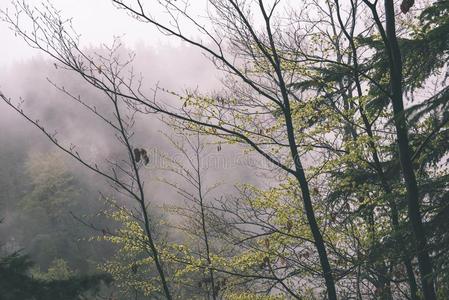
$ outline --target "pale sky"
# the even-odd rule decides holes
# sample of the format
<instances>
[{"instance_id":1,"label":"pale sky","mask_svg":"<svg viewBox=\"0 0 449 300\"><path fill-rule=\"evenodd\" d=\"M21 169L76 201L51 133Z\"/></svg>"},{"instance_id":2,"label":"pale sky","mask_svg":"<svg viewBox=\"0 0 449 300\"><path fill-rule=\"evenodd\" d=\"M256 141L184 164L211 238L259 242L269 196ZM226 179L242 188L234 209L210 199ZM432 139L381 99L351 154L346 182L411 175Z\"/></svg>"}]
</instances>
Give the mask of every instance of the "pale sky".
<instances>
[{"instance_id":1,"label":"pale sky","mask_svg":"<svg viewBox=\"0 0 449 300\"><path fill-rule=\"evenodd\" d=\"M76 31L82 35L81 40L84 46L94 45L98 45L103 42L111 42L114 35L124 36L121 38L127 45L132 47L137 43L142 43L155 46L159 44L175 44L176 40L165 36L158 32L153 26L139 22L128 15L122 10L115 8L110 0L49 0L57 8L61 10L64 17L73 17L73 24ZM0 48L0 68L2 68L16 62L28 59L39 52L27 46L23 40L15 37L12 31L8 28L7 24L0 22L0 33L2 46ZM0 9L4 10L12 5L10 0L0 0ZM27 4L34 5L38 5L43 0L25 0ZM194 0L195 5L204 4L204 1ZM200 14L200 8L195 7Z\"/></svg>"}]
</instances>

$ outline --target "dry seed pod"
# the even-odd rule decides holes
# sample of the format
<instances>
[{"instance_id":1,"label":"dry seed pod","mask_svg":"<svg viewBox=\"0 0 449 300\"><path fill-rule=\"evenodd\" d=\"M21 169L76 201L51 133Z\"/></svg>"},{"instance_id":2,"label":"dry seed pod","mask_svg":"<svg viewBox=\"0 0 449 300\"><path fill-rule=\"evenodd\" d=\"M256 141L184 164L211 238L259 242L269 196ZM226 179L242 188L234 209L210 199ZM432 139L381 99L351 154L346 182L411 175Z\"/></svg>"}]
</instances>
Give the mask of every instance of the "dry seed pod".
<instances>
[{"instance_id":1,"label":"dry seed pod","mask_svg":"<svg viewBox=\"0 0 449 300\"><path fill-rule=\"evenodd\" d=\"M401 12L405 14L406 13L407 13L414 4L414 0L403 0L400 6Z\"/></svg>"},{"instance_id":2,"label":"dry seed pod","mask_svg":"<svg viewBox=\"0 0 449 300\"><path fill-rule=\"evenodd\" d=\"M139 162L141 157L141 154L139 149L137 148L135 148L134 151L134 156L135 162Z\"/></svg>"},{"instance_id":3,"label":"dry seed pod","mask_svg":"<svg viewBox=\"0 0 449 300\"><path fill-rule=\"evenodd\" d=\"M264 241L265 247L268 249L270 245L270 242L268 238L267 237Z\"/></svg>"},{"instance_id":4,"label":"dry seed pod","mask_svg":"<svg viewBox=\"0 0 449 300\"><path fill-rule=\"evenodd\" d=\"M293 222L290 220L288 220L286 225L286 229L288 233L290 232L293 226Z\"/></svg>"},{"instance_id":5,"label":"dry seed pod","mask_svg":"<svg viewBox=\"0 0 449 300\"><path fill-rule=\"evenodd\" d=\"M149 158L145 149L142 148L141 151L142 158L144 162L144 163L146 166L149 162Z\"/></svg>"}]
</instances>

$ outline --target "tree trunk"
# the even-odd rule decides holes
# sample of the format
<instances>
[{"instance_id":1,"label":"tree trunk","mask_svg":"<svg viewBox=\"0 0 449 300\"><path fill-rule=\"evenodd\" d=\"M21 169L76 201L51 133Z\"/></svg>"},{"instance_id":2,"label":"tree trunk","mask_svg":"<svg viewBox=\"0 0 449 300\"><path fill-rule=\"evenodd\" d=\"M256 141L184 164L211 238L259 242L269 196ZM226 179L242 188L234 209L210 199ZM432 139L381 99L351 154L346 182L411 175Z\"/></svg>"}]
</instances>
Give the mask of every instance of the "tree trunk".
<instances>
[{"instance_id":1,"label":"tree trunk","mask_svg":"<svg viewBox=\"0 0 449 300\"><path fill-rule=\"evenodd\" d=\"M422 287L425 299L430 300L436 299L434 284L432 273L432 264L428 252L426 235L423 226L420 212L419 195L418 187L411 159L407 128L404 113L402 89L402 66L401 55L397 39L395 28L394 2L391 0L385 0L386 26L386 32L388 44L386 45L390 60L390 85L394 116L394 122L396 129L398 143L400 162L407 192L408 210L408 214L415 241Z\"/></svg>"},{"instance_id":2,"label":"tree trunk","mask_svg":"<svg viewBox=\"0 0 449 300\"><path fill-rule=\"evenodd\" d=\"M310 228L314 239L316 249L317 249L324 278L327 290L328 300L337 300L335 284L324 241L315 216L310 194L309 186L302 165L296 145L293 129L293 125L290 113L289 101L286 101L286 113L285 113L287 132L290 146L291 154L293 158L296 172L295 176L300 186L303 200L304 208L308 222Z\"/></svg>"}]
</instances>

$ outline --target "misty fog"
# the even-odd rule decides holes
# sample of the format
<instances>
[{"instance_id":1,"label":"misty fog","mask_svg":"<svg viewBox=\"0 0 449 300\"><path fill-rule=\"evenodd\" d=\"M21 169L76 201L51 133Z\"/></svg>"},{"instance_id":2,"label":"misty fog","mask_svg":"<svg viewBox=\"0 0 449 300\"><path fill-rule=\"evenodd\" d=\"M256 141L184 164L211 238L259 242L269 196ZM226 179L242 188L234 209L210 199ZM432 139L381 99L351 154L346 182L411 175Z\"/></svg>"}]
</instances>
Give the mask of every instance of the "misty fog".
<instances>
[{"instance_id":1,"label":"misty fog","mask_svg":"<svg viewBox=\"0 0 449 300\"><path fill-rule=\"evenodd\" d=\"M101 194L117 198L120 203L131 208L135 206L133 201L115 192L105 179L84 168L77 162L63 153L36 128L32 126L6 105L1 102L0 119L2 143L0 158L2 162L1 226L0 237L6 253L20 250L30 255L40 269L47 270L55 259L65 259L76 272L95 272L95 264L113 256L113 248L105 243L88 241L90 237L98 235L98 229L109 221L96 215L106 207ZM87 84L74 73L59 69L52 60L39 55L13 63L0 70L1 92L23 101L22 108L56 135L57 139L66 145L73 144L84 158L99 165L106 165L109 160L121 160L126 154L126 150L117 141L113 132L78 103L74 103L71 99L55 86L63 87L91 103L108 115L112 115L103 95ZM179 91L194 90L201 86L202 91L214 91L222 89L221 76L209 59L191 47L171 46L148 47L141 44L133 48L124 47L123 53L135 53L134 67L136 72L141 74L149 91L157 85L169 90ZM152 156L150 165L142 171L152 213L174 224L181 221L179 216L170 213L164 206L183 206L184 199L169 186L161 182L161 178L171 182L182 182L178 176L162 170L168 168L168 163L162 155L181 161L187 161L170 143L169 138L179 139L178 133L167 126L158 115L136 117L134 145L147 149ZM203 162L205 167L206 185L219 184L219 188L209 197L214 201L225 201L223 195L233 195L235 184L264 182L253 173L252 166L259 164L253 159L244 157L242 148L233 145L223 146L217 152L217 141L210 139L205 141L207 150ZM47 160L33 172L40 173L59 167L82 189L67 197L66 209L58 208L56 224L48 224L51 217L48 213L24 208L27 196L33 188L33 179L28 169L34 160ZM96 224L97 230L90 228L88 224ZM168 94L163 101L173 101ZM96 52L96 48L88 48L88 52ZM176 239L177 233L167 231ZM78 251L89 257L79 257Z\"/></svg>"},{"instance_id":2,"label":"misty fog","mask_svg":"<svg viewBox=\"0 0 449 300\"><path fill-rule=\"evenodd\" d=\"M367 1L214 0L202 1L176 0L140 1L136 0L15 0L0 3L0 215L0 300L141 300L145 299L252 300L305 300L374 299L449 300L449 5L447 1Z\"/></svg>"}]
</instances>

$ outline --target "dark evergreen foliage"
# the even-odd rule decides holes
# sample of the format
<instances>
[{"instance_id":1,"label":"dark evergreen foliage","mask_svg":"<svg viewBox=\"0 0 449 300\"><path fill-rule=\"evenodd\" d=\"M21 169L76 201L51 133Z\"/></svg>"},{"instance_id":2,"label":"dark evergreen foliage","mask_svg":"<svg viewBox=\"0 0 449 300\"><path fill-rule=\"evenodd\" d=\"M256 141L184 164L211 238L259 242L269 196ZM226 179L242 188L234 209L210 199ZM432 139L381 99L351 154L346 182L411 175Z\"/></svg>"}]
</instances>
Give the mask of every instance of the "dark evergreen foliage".
<instances>
[{"instance_id":1,"label":"dark evergreen foliage","mask_svg":"<svg viewBox=\"0 0 449 300\"><path fill-rule=\"evenodd\" d=\"M110 284L111 278L107 275L75 276L69 279L61 280L53 280L49 281L36 279L29 275L29 271L33 263L27 255L23 255L19 253L15 253L0 259L0 300L71 300L82 299L81 296L85 293L89 293L94 294L98 292L101 284Z\"/></svg>"}]
</instances>

